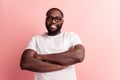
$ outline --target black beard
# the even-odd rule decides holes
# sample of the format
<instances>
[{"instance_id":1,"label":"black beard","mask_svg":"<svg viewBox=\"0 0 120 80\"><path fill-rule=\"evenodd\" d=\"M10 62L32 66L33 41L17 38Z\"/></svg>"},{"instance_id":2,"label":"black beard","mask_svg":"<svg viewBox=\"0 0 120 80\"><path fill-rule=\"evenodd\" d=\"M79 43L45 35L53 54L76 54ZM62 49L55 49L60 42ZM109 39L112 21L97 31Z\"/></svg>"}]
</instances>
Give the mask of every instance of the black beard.
<instances>
[{"instance_id":1,"label":"black beard","mask_svg":"<svg viewBox=\"0 0 120 80\"><path fill-rule=\"evenodd\" d=\"M62 26L62 23L61 25L57 25L56 24L57 28L55 31L51 31L49 28L50 25L47 25L46 23L47 32L48 30L48 35L54 35L58 34L61 30Z\"/></svg>"}]
</instances>

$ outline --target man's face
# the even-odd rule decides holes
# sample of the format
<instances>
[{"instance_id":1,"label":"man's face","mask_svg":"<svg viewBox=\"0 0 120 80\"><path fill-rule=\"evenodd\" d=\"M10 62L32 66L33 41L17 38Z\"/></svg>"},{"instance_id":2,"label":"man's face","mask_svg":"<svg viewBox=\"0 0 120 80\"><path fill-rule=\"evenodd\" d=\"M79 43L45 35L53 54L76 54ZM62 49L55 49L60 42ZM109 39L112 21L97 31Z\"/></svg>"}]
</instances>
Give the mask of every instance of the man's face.
<instances>
[{"instance_id":1,"label":"man's face","mask_svg":"<svg viewBox=\"0 0 120 80\"><path fill-rule=\"evenodd\" d=\"M49 11L49 12L46 17L46 22L45 22L47 30L48 30L48 34L51 35L55 35L61 32L62 25L64 21L63 18L62 14L57 10L53 10Z\"/></svg>"}]
</instances>

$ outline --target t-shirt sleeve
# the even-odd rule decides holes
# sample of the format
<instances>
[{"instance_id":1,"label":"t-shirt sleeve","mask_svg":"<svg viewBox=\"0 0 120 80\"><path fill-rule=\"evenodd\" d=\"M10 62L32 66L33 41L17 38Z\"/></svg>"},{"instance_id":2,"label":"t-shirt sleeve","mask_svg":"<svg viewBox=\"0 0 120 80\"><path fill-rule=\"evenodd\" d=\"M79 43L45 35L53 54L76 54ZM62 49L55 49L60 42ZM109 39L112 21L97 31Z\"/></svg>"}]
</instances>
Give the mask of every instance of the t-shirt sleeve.
<instances>
[{"instance_id":1,"label":"t-shirt sleeve","mask_svg":"<svg viewBox=\"0 0 120 80\"><path fill-rule=\"evenodd\" d=\"M82 43L82 42L78 34L72 32L71 35L71 45L83 44Z\"/></svg>"},{"instance_id":2,"label":"t-shirt sleeve","mask_svg":"<svg viewBox=\"0 0 120 80\"><path fill-rule=\"evenodd\" d=\"M36 42L35 37L32 37L27 46L26 49L32 49L36 51Z\"/></svg>"}]
</instances>

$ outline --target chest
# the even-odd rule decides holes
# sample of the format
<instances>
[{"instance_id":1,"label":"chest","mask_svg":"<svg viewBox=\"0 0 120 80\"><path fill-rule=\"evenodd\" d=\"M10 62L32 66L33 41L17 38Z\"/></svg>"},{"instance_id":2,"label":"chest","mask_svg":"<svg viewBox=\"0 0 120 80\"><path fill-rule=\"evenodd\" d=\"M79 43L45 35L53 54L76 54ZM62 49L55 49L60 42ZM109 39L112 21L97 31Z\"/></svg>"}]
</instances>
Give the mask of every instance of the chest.
<instances>
[{"instance_id":1,"label":"chest","mask_svg":"<svg viewBox=\"0 0 120 80\"><path fill-rule=\"evenodd\" d=\"M50 53L48 54L52 53L56 53L61 52L68 50L71 46L71 42L69 38L67 38L60 36L62 37L56 38L46 38L38 39L37 42L37 48L40 54L41 53Z\"/></svg>"}]
</instances>

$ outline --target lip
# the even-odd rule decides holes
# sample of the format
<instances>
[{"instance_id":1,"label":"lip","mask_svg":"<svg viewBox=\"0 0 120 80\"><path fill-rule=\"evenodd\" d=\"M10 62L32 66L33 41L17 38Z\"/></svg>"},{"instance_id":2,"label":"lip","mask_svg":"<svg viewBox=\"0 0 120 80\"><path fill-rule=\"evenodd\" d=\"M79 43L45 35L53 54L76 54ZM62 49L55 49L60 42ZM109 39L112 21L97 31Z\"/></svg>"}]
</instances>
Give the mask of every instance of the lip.
<instances>
[{"instance_id":1,"label":"lip","mask_svg":"<svg viewBox=\"0 0 120 80\"><path fill-rule=\"evenodd\" d=\"M55 31L57 28L57 26L55 25L50 25L50 27L49 27L51 31Z\"/></svg>"},{"instance_id":2,"label":"lip","mask_svg":"<svg viewBox=\"0 0 120 80\"><path fill-rule=\"evenodd\" d=\"M56 25L51 25L52 28L56 28Z\"/></svg>"}]
</instances>

